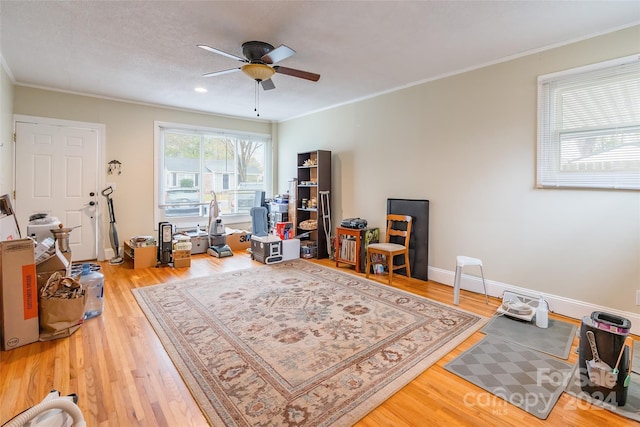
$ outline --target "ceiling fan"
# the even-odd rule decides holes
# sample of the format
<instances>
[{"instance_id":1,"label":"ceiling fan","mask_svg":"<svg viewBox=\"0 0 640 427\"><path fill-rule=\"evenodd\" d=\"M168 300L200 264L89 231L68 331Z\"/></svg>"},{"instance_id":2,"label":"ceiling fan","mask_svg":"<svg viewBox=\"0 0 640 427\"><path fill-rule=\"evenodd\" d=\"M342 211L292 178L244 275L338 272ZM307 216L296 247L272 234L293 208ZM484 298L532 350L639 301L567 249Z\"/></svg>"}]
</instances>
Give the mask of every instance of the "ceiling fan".
<instances>
[{"instance_id":1,"label":"ceiling fan","mask_svg":"<svg viewBox=\"0 0 640 427\"><path fill-rule=\"evenodd\" d=\"M243 71L247 75L261 85L264 90L270 90L276 88L270 77L275 73L283 74L312 81L318 81L321 75L296 69L274 65L278 62L290 57L297 52L285 45L281 45L276 48L269 43L258 41L249 41L242 44L243 58L206 45L198 45L196 46L210 52L224 56L245 63L240 67L203 74L203 77L211 77L239 71Z\"/></svg>"}]
</instances>

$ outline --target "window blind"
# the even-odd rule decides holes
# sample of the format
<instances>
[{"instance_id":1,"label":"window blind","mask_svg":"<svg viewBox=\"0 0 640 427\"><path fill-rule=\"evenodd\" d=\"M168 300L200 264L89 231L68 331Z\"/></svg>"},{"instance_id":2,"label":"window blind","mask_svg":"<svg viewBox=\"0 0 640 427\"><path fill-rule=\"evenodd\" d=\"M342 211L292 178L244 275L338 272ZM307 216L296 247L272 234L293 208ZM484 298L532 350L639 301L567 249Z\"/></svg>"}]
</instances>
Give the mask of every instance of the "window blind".
<instances>
[{"instance_id":1,"label":"window blind","mask_svg":"<svg viewBox=\"0 0 640 427\"><path fill-rule=\"evenodd\" d=\"M553 187L624 189L640 190L640 54L630 57L544 76L538 77L538 132L537 187Z\"/></svg>"}]
</instances>

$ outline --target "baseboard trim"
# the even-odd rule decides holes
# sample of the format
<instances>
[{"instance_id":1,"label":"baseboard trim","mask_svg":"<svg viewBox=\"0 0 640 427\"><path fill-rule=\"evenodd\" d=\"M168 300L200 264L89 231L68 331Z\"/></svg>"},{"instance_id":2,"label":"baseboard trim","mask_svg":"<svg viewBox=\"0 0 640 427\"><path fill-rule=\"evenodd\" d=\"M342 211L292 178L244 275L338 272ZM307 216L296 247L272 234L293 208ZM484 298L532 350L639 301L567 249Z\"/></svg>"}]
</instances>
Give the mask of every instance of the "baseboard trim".
<instances>
[{"instance_id":1,"label":"baseboard trim","mask_svg":"<svg viewBox=\"0 0 640 427\"><path fill-rule=\"evenodd\" d=\"M620 316L631 321L632 325L631 330L633 334L640 335L640 315L582 301L546 293L544 293L545 300L549 303L549 307L551 312L579 320L595 311L602 311ZM536 298L540 296L540 292L512 285L491 280L485 278L488 295L494 297L501 298L505 291L511 291L520 294L530 296ZM429 280L453 287L456 272L432 267L428 267ZM481 294L484 294L482 280L480 277L469 275L462 273L460 284L461 289ZM453 304L453 291L452 289L451 301Z\"/></svg>"}]
</instances>

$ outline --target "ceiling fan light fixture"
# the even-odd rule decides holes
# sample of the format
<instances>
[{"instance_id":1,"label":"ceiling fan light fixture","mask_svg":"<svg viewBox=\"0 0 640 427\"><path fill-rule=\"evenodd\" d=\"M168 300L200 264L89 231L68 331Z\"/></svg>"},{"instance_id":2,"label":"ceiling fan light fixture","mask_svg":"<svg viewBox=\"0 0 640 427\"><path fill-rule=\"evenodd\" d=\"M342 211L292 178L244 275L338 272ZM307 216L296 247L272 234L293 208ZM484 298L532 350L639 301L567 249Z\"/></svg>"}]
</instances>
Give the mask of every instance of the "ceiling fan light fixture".
<instances>
[{"instance_id":1,"label":"ceiling fan light fixture","mask_svg":"<svg viewBox=\"0 0 640 427\"><path fill-rule=\"evenodd\" d=\"M253 63L251 64L247 64L241 67L241 70L247 75L253 79L259 81L264 81L270 79L275 72L273 68L269 66L264 64Z\"/></svg>"}]
</instances>

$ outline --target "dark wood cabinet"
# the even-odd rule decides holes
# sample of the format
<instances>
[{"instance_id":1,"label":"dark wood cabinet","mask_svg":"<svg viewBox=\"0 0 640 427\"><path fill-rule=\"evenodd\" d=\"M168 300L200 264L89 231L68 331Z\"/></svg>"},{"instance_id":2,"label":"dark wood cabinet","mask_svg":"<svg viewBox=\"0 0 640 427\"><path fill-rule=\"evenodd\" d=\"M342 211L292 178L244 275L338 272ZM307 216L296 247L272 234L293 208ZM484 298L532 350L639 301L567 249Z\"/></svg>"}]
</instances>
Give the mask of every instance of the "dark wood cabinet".
<instances>
[{"instance_id":1,"label":"dark wood cabinet","mask_svg":"<svg viewBox=\"0 0 640 427\"><path fill-rule=\"evenodd\" d=\"M297 192L295 200L296 206L295 231L301 241L301 256L307 258L325 258L329 256L331 243L330 237L331 233L330 225L328 221L330 217L331 179L331 151L319 150L297 154Z\"/></svg>"}]
</instances>

